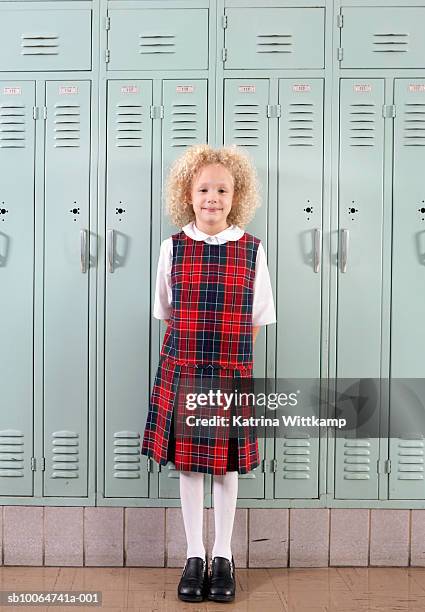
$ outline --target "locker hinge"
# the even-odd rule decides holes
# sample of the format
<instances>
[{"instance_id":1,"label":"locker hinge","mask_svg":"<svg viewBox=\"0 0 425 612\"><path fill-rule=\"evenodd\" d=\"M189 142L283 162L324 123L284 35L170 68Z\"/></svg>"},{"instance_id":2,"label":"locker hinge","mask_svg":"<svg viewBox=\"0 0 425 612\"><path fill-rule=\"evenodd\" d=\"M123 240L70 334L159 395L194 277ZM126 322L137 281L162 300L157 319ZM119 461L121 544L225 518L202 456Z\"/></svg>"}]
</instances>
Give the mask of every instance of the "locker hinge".
<instances>
[{"instance_id":1,"label":"locker hinge","mask_svg":"<svg viewBox=\"0 0 425 612\"><path fill-rule=\"evenodd\" d=\"M45 105L43 108L43 119L46 120L47 118L47 108Z\"/></svg>"},{"instance_id":2,"label":"locker hinge","mask_svg":"<svg viewBox=\"0 0 425 612\"><path fill-rule=\"evenodd\" d=\"M224 63L227 59L227 50L228 49L224 48L222 50L222 60Z\"/></svg>"},{"instance_id":3,"label":"locker hinge","mask_svg":"<svg viewBox=\"0 0 425 612\"><path fill-rule=\"evenodd\" d=\"M151 106L150 109L150 118L153 119L163 119L164 117L164 107L165 106L162 105L158 106Z\"/></svg>"},{"instance_id":4,"label":"locker hinge","mask_svg":"<svg viewBox=\"0 0 425 612\"><path fill-rule=\"evenodd\" d=\"M222 28L225 29L227 28L228 18L226 15L223 15L222 20Z\"/></svg>"},{"instance_id":5,"label":"locker hinge","mask_svg":"<svg viewBox=\"0 0 425 612\"><path fill-rule=\"evenodd\" d=\"M40 460L40 467L41 471L45 471L45 459L43 456Z\"/></svg>"},{"instance_id":6,"label":"locker hinge","mask_svg":"<svg viewBox=\"0 0 425 612\"><path fill-rule=\"evenodd\" d=\"M38 107L34 106L33 109L33 118L34 120L38 120L39 116L39 111Z\"/></svg>"},{"instance_id":7,"label":"locker hinge","mask_svg":"<svg viewBox=\"0 0 425 612\"><path fill-rule=\"evenodd\" d=\"M31 471L36 471L36 459L35 457L31 457Z\"/></svg>"},{"instance_id":8,"label":"locker hinge","mask_svg":"<svg viewBox=\"0 0 425 612\"><path fill-rule=\"evenodd\" d=\"M394 118L396 115L396 106L394 105L388 105L384 104L382 108L382 114L384 118Z\"/></svg>"},{"instance_id":9,"label":"locker hinge","mask_svg":"<svg viewBox=\"0 0 425 612\"><path fill-rule=\"evenodd\" d=\"M343 58L343 48L341 47L337 49L337 58L340 62Z\"/></svg>"},{"instance_id":10,"label":"locker hinge","mask_svg":"<svg viewBox=\"0 0 425 612\"><path fill-rule=\"evenodd\" d=\"M262 472L266 472L267 471L266 464L266 460L264 459L262 459L261 464L261 470Z\"/></svg>"},{"instance_id":11,"label":"locker hinge","mask_svg":"<svg viewBox=\"0 0 425 612\"><path fill-rule=\"evenodd\" d=\"M389 474L391 471L391 460L378 460L377 463L377 470L378 474Z\"/></svg>"},{"instance_id":12,"label":"locker hinge","mask_svg":"<svg viewBox=\"0 0 425 612\"><path fill-rule=\"evenodd\" d=\"M277 118L281 117L281 106L282 105L279 104L275 105L267 105L267 117L270 118Z\"/></svg>"},{"instance_id":13,"label":"locker hinge","mask_svg":"<svg viewBox=\"0 0 425 612\"><path fill-rule=\"evenodd\" d=\"M276 459L272 459L271 462L271 470L273 473L277 471L277 461Z\"/></svg>"},{"instance_id":14,"label":"locker hinge","mask_svg":"<svg viewBox=\"0 0 425 612\"><path fill-rule=\"evenodd\" d=\"M106 17L105 22L105 30L110 30L110 17L108 17L110 16Z\"/></svg>"},{"instance_id":15,"label":"locker hinge","mask_svg":"<svg viewBox=\"0 0 425 612\"><path fill-rule=\"evenodd\" d=\"M153 460L151 458L147 458L147 472L152 472L152 466Z\"/></svg>"},{"instance_id":16,"label":"locker hinge","mask_svg":"<svg viewBox=\"0 0 425 612\"><path fill-rule=\"evenodd\" d=\"M338 28L342 28L343 26L343 16L342 14L338 14L336 17L336 24Z\"/></svg>"},{"instance_id":17,"label":"locker hinge","mask_svg":"<svg viewBox=\"0 0 425 612\"><path fill-rule=\"evenodd\" d=\"M109 63L110 59L110 51L108 48L105 52L105 63Z\"/></svg>"}]
</instances>

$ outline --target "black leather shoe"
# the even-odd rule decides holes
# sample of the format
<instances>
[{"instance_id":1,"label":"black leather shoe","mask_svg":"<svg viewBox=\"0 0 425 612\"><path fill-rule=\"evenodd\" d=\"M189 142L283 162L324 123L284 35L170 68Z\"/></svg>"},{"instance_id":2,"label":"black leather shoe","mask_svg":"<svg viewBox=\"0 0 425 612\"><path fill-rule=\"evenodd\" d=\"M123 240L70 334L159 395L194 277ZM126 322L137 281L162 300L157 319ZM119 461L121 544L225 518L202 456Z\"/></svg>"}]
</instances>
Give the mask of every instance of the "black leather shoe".
<instances>
[{"instance_id":1,"label":"black leather shoe","mask_svg":"<svg viewBox=\"0 0 425 612\"><path fill-rule=\"evenodd\" d=\"M203 559L199 557L191 557L186 560L186 563L178 587L178 598L183 601L188 602L202 602L205 596L208 580L207 558Z\"/></svg>"},{"instance_id":2,"label":"black leather shoe","mask_svg":"<svg viewBox=\"0 0 425 612\"><path fill-rule=\"evenodd\" d=\"M208 599L218 602L230 602L234 600L235 596L235 569L233 555L231 562L226 557L215 556L211 563L211 573L209 581L209 588L207 594Z\"/></svg>"}]
</instances>

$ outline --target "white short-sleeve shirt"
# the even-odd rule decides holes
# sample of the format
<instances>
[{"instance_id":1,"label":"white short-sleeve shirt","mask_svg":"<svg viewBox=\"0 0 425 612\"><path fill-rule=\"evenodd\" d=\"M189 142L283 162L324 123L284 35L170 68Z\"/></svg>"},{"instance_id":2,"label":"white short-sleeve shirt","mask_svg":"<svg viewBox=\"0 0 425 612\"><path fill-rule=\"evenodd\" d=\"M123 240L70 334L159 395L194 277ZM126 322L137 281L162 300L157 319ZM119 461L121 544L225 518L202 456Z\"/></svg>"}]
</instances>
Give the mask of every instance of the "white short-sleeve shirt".
<instances>
[{"instance_id":1,"label":"white short-sleeve shirt","mask_svg":"<svg viewBox=\"0 0 425 612\"><path fill-rule=\"evenodd\" d=\"M265 252L261 242L257 251L253 303L253 326L261 326L277 322L270 279ZM160 250L157 272L154 308L154 317L162 320L170 318L172 305L171 273L172 263L172 238L170 237L162 242ZM229 240L239 240L243 235L245 231L234 224L213 236L206 234L198 229L195 223L191 222L182 228L186 235L195 240L202 240L209 244L223 244Z\"/></svg>"}]
</instances>

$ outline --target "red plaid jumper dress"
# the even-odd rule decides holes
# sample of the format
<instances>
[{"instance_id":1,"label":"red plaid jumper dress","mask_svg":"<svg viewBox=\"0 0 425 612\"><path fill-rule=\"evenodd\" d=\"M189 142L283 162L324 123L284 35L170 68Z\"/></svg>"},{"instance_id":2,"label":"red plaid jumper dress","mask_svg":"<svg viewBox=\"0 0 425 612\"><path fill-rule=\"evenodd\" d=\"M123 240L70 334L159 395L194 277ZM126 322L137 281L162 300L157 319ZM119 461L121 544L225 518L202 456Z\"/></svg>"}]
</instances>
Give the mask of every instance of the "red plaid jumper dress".
<instances>
[{"instance_id":1,"label":"red plaid jumper dress","mask_svg":"<svg viewBox=\"0 0 425 612\"><path fill-rule=\"evenodd\" d=\"M228 427L203 428L192 435L189 427L182 429L179 415L189 415L184 406L187 392L210 388L210 383L218 381L224 390L247 387L252 379L253 358L252 315L256 259L260 241L246 232L240 239L222 244L210 244L192 239L182 231L172 236L173 249L171 274L172 306L169 325L164 337L159 364L155 379L141 448L141 452L163 465L172 460L177 470L201 472L219 475L231 470L246 473L259 466L259 451L255 428L236 425L231 435ZM232 405L231 411L215 406L213 415L230 417L234 414L243 417L253 416L252 407ZM177 422L179 434L173 436Z\"/></svg>"}]
</instances>

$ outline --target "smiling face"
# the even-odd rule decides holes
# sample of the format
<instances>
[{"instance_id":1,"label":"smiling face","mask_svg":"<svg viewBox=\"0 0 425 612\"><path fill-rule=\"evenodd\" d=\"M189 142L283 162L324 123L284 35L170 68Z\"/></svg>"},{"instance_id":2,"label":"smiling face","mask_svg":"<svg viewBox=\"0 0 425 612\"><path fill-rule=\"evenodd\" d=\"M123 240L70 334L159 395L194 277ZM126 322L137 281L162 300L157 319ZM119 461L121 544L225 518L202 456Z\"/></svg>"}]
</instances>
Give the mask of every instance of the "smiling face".
<instances>
[{"instance_id":1,"label":"smiling face","mask_svg":"<svg viewBox=\"0 0 425 612\"><path fill-rule=\"evenodd\" d=\"M220 164L210 164L201 168L199 172L194 178L192 182L191 197L191 201L196 219L196 225L202 231L209 234L214 234L228 228L227 217L232 207L234 190L234 181L232 176L228 170Z\"/></svg>"}]
</instances>

